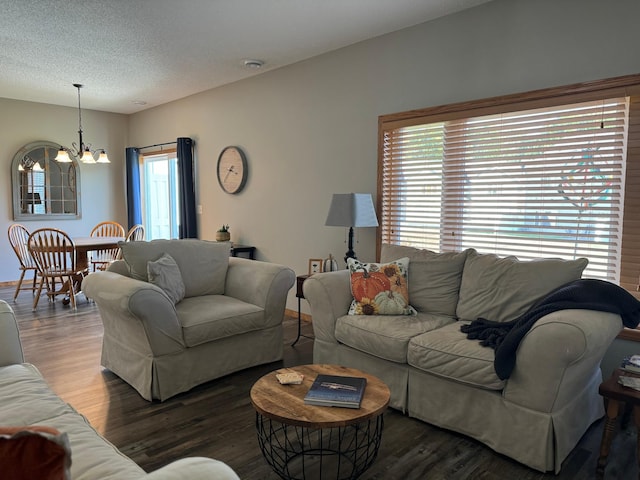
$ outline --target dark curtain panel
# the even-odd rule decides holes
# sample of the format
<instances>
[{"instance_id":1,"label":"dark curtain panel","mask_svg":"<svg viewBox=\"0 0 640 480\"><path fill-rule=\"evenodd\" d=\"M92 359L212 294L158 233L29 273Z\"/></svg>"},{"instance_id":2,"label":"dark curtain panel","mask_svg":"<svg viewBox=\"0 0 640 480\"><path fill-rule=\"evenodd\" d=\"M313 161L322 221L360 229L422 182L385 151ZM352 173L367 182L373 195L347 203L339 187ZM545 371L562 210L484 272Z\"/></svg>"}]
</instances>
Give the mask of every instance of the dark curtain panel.
<instances>
[{"instance_id":1,"label":"dark curtain panel","mask_svg":"<svg viewBox=\"0 0 640 480\"><path fill-rule=\"evenodd\" d=\"M180 195L180 227L179 238L197 238L197 226L194 176L193 153L193 139L182 137L177 139L177 157L180 182L179 197Z\"/></svg>"},{"instance_id":2,"label":"dark curtain panel","mask_svg":"<svg viewBox=\"0 0 640 480\"><path fill-rule=\"evenodd\" d=\"M127 202L128 224L128 228L142 223L142 207L140 183L139 154L139 149L132 147L126 147L126 180Z\"/></svg>"}]
</instances>

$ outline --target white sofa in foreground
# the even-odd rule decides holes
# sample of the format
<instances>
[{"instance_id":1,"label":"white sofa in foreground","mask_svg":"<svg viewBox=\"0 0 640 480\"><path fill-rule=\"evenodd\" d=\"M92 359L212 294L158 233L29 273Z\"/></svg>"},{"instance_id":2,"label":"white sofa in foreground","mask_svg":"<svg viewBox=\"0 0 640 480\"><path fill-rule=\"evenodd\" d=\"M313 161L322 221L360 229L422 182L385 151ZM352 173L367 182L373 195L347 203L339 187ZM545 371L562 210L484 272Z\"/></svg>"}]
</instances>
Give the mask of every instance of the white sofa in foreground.
<instances>
[{"instance_id":1,"label":"white sofa in foreground","mask_svg":"<svg viewBox=\"0 0 640 480\"><path fill-rule=\"evenodd\" d=\"M310 305L315 336L313 362L338 364L363 370L379 377L390 386L391 406L426 422L471 436L499 452L540 471L559 471L563 462L590 425L604 414L603 401L597 391L602 379L600 363L608 347L624 325L619 314L579 307L564 308L542 316L527 330L517 348L515 366L508 378L498 377L495 368L496 351L468 338L460 327L480 318L504 322L519 318L548 294L569 283L582 283L581 276L587 262L586 258L569 261L557 259L522 262L514 257L500 258L494 255L483 255L471 249L460 252L437 253L406 247L384 245L381 254L382 264L408 256L409 303L418 311L417 315L347 315L352 298L349 270L316 274L304 281L303 292Z\"/></svg>"},{"instance_id":2,"label":"white sofa in foreground","mask_svg":"<svg viewBox=\"0 0 640 480\"><path fill-rule=\"evenodd\" d=\"M180 459L148 474L94 430L85 418L55 394L48 386L34 365L25 363L16 322L12 309L6 302L0 300L0 427L19 427L42 426L54 428L67 436L71 454L70 480L133 480L138 479L161 480L239 480L238 476L224 463L210 458L196 457ZM6 473L6 465L1 469Z\"/></svg>"}]
</instances>

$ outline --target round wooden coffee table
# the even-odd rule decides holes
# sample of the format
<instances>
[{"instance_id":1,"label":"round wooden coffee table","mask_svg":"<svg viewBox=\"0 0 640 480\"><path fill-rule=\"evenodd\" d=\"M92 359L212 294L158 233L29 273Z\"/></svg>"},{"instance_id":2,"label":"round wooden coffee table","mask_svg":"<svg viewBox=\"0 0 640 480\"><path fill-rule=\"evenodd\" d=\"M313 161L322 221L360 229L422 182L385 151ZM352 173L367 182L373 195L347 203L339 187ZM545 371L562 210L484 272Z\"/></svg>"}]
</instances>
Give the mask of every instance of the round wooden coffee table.
<instances>
[{"instance_id":1,"label":"round wooden coffee table","mask_svg":"<svg viewBox=\"0 0 640 480\"><path fill-rule=\"evenodd\" d=\"M380 444L383 427L383 414L389 404L390 390L379 378L356 369L333 365L318 364L279 369L260 378L251 388L251 400L256 412L256 425L259 444L265 459L282 479L336 478L340 480L358 478L375 460ZM305 405L304 397L318 374L340 375L367 378L367 383L361 405L359 409ZM304 375L303 383L298 385L281 385L276 378L276 374L293 371Z\"/></svg>"}]
</instances>

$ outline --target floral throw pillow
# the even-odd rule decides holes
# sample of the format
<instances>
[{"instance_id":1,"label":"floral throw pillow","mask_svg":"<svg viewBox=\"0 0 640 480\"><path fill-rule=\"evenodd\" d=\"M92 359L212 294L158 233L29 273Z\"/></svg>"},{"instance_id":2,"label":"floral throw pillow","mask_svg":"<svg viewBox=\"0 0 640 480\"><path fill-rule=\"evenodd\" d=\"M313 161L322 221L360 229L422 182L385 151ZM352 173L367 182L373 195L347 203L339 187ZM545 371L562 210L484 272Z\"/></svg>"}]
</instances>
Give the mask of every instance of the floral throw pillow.
<instances>
[{"instance_id":1,"label":"floral throw pillow","mask_svg":"<svg viewBox=\"0 0 640 480\"><path fill-rule=\"evenodd\" d=\"M349 309L348 315L415 315L416 311L409 304L408 274L409 258L405 257L388 263L363 263L355 259L349 258L347 264L350 274L351 291L354 298Z\"/></svg>"}]
</instances>

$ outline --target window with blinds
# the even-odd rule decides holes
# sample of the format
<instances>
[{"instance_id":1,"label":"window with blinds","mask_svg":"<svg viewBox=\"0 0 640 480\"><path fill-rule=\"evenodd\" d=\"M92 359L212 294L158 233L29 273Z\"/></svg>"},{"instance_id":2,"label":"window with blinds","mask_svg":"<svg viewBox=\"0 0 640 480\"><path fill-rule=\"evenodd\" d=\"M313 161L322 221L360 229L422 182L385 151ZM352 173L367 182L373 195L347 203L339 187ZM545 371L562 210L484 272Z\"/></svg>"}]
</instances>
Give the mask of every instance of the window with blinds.
<instances>
[{"instance_id":1,"label":"window with blinds","mask_svg":"<svg viewBox=\"0 0 640 480\"><path fill-rule=\"evenodd\" d=\"M469 117L458 115L454 118L431 122L415 119L393 128L382 128L379 179L380 242L411 246L438 251L459 250L472 247L483 253L514 255L523 260L544 257L576 258L587 257L590 261L584 276L619 282L620 268L628 110L628 96L575 103Z\"/></svg>"}]
</instances>

